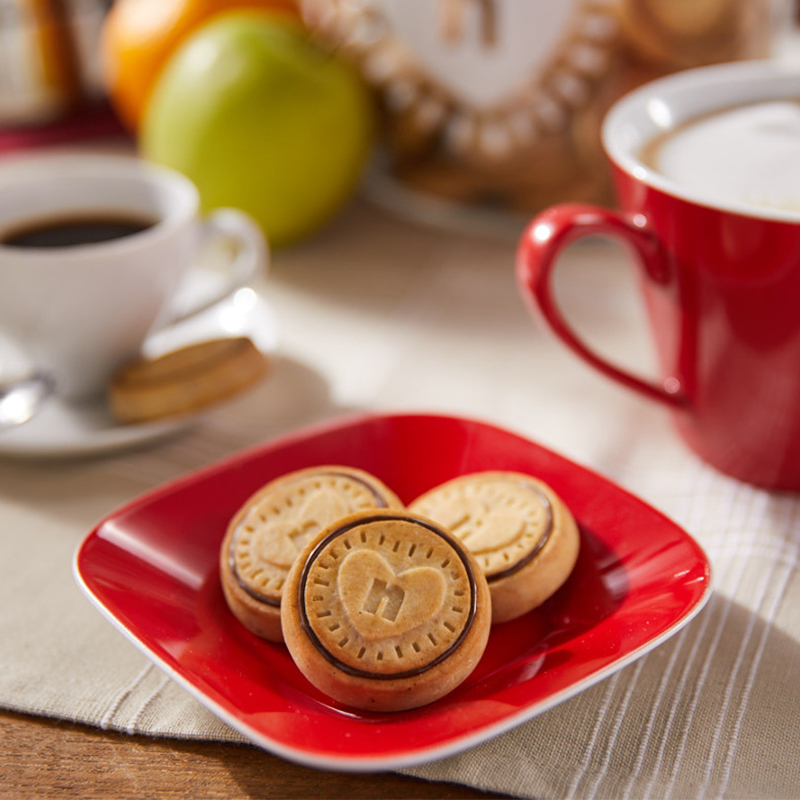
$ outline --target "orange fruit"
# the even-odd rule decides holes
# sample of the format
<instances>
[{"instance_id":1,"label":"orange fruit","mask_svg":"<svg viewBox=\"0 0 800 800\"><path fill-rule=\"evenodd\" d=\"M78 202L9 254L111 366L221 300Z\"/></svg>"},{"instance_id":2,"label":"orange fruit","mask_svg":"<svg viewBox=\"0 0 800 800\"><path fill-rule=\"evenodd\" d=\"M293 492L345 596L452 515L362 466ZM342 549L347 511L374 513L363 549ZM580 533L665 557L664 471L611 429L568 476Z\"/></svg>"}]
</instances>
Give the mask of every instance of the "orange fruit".
<instances>
[{"instance_id":1,"label":"orange fruit","mask_svg":"<svg viewBox=\"0 0 800 800\"><path fill-rule=\"evenodd\" d=\"M152 87L172 53L185 37L201 24L219 14L234 10L253 9L291 15L298 20L299 14L295 0L117 0L105 18L101 36L100 47L103 81L110 100L122 122L132 131L137 131L146 108Z\"/></svg>"}]
</instances>

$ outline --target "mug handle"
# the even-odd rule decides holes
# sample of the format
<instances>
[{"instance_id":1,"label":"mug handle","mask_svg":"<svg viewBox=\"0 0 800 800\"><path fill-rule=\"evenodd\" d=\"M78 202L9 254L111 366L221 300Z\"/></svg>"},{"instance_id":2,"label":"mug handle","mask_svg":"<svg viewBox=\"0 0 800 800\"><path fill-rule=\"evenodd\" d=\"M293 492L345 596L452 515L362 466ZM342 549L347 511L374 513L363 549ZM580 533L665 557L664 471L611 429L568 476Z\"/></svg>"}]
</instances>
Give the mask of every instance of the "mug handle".
<instances>
[{"instance_id":1,"label":"mug handle","mask_svg":"<svg viewBox=\"0 0 800 800\"><path fill-rule=\"evenodd\" d=\"M670 282L671 270L667 258L657 238L648 227L643 214L625 214L589 204L567 203L554 206L537 215L529 224L521 237L516 257L516 276L521 293L531 309L540 311L553 332L581 358L608 377L645 396L675 408L684 408L690 403L678 376L669 376L659 385L612 365L583 342L565 320L554 298L551 280L559 253L573 241L591 235L604 235L622 240L632 245L647 276L659 285Z\"/></svg>"},{"instance_id":2,"label":"mug handle","mask_svg":"<svg viewBox=\"0 0 800 800\"><path fill-rule=\"evenodd\" d=\"M221 208L213 211L202 221L201 237L204 243L222 238L232 240L236 248L236 253L229 267L229 275L225 285L212 295L182 311L177 315L170 318L167 324L170 326L195 316L219 303L244 286L261 270L265 270L269 263L269 247L260 228L254 220L245 213L233 208Z\"/></svg>"}]
</instances>

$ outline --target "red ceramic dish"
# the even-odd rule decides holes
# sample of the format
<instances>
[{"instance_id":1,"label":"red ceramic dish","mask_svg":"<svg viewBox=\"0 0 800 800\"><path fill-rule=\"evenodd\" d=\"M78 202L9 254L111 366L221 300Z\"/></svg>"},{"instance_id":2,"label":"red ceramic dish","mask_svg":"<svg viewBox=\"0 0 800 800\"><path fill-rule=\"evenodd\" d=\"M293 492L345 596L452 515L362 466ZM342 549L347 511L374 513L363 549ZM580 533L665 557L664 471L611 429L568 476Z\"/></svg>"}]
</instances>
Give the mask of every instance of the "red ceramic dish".
<instances>
[{"instance_id":1,"label":"red ceramic dish","mask_svg":"<svg viewBox=\"0 0 800 800\"><path fill-rule=\"evenodd\" d=\"M603 478L515 434L477 421L432 414L349 417L276 440L159 488L114 513L89 534L75 555L75 571L79 584L94 603L129 639L218 716L268 751L309 766L352 771L382 770L406 766L457 752L519 724L616 671L671 636L701 609L710 592L710 567L698 543L663 515ZM485 655L472 675L455 691L430 706L394 714L366 713L342 707L313 688L298 671L284 646L261 641L240 625L227 608L219 584L218 551L228 520L246 498L265 482L293 469L336 462L368 470L390 485L406 503L444 480L472 472L493 469L524 471L547 481L571 508L581 528L582 550L577 566L565 586L539 609L493 629Z\"/></svg>"}]
</instances>

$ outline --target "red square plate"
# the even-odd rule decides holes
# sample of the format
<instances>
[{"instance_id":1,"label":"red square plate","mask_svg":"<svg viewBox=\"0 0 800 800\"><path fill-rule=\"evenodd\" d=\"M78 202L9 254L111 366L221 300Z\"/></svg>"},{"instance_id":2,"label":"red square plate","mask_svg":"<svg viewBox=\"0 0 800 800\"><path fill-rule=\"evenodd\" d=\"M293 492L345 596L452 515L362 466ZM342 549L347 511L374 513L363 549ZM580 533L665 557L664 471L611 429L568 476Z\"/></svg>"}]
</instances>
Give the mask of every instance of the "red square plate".
<instances>
[{"instance_id":1,"label":"red square plate","mask_svg":"<svg viewBox=\"0 0 800 800\"><path fill-rule=\"evenodd\" d=\"M710 593L710 568L703 551L689 535L657 511L605 479L513 433L478 421L435 415L371 415L334 421L267 443L146 494L105 519L84 541L75 556L75 574L85 593L132 642L219 717L271 752L309 766L352 771L382 770L415 764L462 750L527 720L615 672L671 636L700 610ZM299 672L284 646L261 641L241 626L228 610L219 585L218 552L228 520L246 498L267 481L296 468L334 463L362 468L381 478L406 502L439 483L459 475L488 469L522 471L549 483L572 510L580 526L583 547L576 568L565 585L545 605L518 619L493 628L485 655L472 675L452 693L427 707L391 715L343 708L312 687Z\"/></svg>"}]
</instances>

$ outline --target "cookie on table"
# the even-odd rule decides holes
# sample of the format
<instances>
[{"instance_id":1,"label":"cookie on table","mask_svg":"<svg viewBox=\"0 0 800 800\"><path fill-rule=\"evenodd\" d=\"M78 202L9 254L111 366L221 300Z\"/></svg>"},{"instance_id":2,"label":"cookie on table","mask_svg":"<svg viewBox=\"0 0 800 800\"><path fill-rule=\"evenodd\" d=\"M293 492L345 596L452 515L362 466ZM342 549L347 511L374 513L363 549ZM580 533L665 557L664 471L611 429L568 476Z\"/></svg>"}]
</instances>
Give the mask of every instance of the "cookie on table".
<instances>
[{"instance_id":1,"label":"cookie on table","mask_svg":"<svg viewBox=\"0 0 800 800\"><path fill-rule=\"evenodd\" d=\"M280 605L288 572L303 547L331 522L361 509L403 508L403 504L390 488L376 477L362 470L338 465L326 465L291 472L268 483L246 501L230 521L220 552L220 567L222 587L229 608L250 631L265 639L281 642Z\"/></svg>"},{"instance_id":2,"label":"cookie on table","mask_svg":"<svg viewBox=\"0 0 800 800\"><path fill-rule=\"evenodd\" d=\"M580 545L578 528L568 508L548 485L526 474L511 472L484 472L459 477L434 488L416 499L409 506L409 510L430 517L457 537L475 557L486 577L491 591L493 623L499 623L513 619L539 606L559 589L571 573L577 560Z\"/></svg>"},{"instance_id":3,"label":"cookie on table","mask_svg":"<svg viewBox=\"0 0 800 800\"><path fill-rule=\"evenodd\" d=\"M491 600L486 580L474 559L453 537L432 521L405 511L359 512L335 523L308 544L288 575L281 610L284 640L298 668L320 691L351 707L380 711L399 711L425 705L452 691L472 672L486 648L491 622Z\"/></svg>"}]
</instances>

